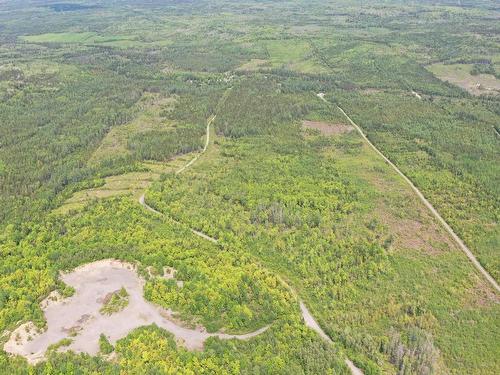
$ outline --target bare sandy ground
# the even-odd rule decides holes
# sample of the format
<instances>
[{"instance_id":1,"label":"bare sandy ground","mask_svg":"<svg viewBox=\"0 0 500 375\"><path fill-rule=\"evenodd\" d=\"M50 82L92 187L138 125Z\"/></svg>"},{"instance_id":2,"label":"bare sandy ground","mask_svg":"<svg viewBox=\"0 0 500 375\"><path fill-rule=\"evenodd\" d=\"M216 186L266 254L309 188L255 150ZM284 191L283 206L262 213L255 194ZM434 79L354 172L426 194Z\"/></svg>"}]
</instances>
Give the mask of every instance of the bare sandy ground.
<instances>
[{"instance_id":1,"label":"bare sandy ground","mask_svg":"<svg viewBox=\"0 0 500 375\"><path fill-rule=\"evenodd\" d=\"M237 335L218 333L208 333L202 326L194 329L184 327L174 319L172 312L145 300L143 296L144 279L140 278L132 265L114 260L103 260L82 266L67 274L63 274L61 278L65 283L75 288L75 294L68 298L55 301L48 299L41 304L47 321L47 330L42 333L36 333L33 324L29 322L22 325L12 333L9 340L3 347L7 353L23 355L33 364L42 360L49 345L57 343L62 339L69 338L74 340L64 349L96 355L99 351L98 339L102 332L112 344L124 337L133 329L154 323L172 333L180 344L191 350L202 349L206 339L213 336L223 339L248 339L256 336L267 330L268 326L247 334ZM120 289L125 288L129 295L129 304L122 310L111 315L104 315L99 312L107 295Z\"/></svg>"}]
</instances>

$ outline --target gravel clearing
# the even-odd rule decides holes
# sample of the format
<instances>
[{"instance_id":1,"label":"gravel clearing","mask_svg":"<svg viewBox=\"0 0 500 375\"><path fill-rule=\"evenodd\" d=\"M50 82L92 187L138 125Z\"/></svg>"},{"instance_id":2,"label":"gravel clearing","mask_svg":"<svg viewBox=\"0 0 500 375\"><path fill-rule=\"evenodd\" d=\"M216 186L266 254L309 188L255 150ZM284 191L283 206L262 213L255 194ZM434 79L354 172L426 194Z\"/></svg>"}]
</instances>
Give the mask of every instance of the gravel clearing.
<instances>
[{"instance_id":1,"label":"gravel clearing","mask_svg":"<svg viewBox=\"0 0 500 375\"><path fill-rule=\"evenodd\" d=\"M25 323L12 332L9 341L3 346L6 352L24 356L31 364L43 360L48 347L66 338L72 339L71 344L61 349L87 353L93 355L99 354L98 338L102 332L112 344L124 337L132 330L138 327L155 324L173 334L178 343L191 350L202 350L206 339L213 336L223 339L248 339L267 331L268 326L244 335L234 335L219 333L208 333L202 326L194 329L185 327L175 320L172 312L145 300L143 294L144 280L139 277L133 265L115 260L103 260L81 266L70 273L60 275L62 280L75 289L74 295L66 299L58 298L53 294L41 303L47 322L47 331L38 334L31 322ZM104 315L99 312L107 295L123 287L129 293L129 304L122 310L110 315Z\"/></svg>"}]
</instances>

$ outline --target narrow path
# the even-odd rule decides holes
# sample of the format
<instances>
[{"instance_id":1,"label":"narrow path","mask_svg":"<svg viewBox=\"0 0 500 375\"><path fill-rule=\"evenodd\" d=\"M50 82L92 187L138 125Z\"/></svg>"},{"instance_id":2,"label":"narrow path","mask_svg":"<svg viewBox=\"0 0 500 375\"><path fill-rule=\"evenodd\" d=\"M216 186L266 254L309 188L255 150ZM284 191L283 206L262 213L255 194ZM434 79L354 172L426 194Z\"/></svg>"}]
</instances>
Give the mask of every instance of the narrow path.
<instances>
[{"instance_id":1,"label":"narrow path","mask_svg":"<svg viewBox=\"0 0 500 375\"><path fill-rule=\"evenodd\" d=\"M327 334L321 328L307 308L302 300L298 296L294 289L286 282L282 278L278 276L280 281L289 289L299 302L302 315L306 326L312 329L320 335L323 339L333 345L333 342ZM206 140L203 150L185 165L175 172L177 174L184 172L189 167L204 153L206 152L210 141L210 127L216 117L216 115L211 116L207 122L206 135ZM138 200L140 204L149 211L162 216L166 215L154 209L145 202L145 193L143 193ZM344 361L353 375L363 375L363 372L352 363L347 357ZM219 241L199 231L193 229L189 229L192 233L206 240L216 243ZM237 338L244 339L256 336L268 329L270 326L266 326L255 332L244 335L238 335ZM218 337L225 338L230 338L235 335L227 335L227 337ZM181 224L173 219L177 223Z\"/></svg>"},{"instance_id":2,"label":"narrow path","mask_svg":"<svg viewBox=\"0 0 500 375\"><path fill-rule=\"evenodd\" d=\"M322 329L311 314L303 302L304 301L300 301L300 306L301 312L305 322L305 325L310 328L317 332L323 339L331 344L333 344L333 342L330 338Z\"/></svg>"},{"instance_id":3,"label":"narrow path","mask_svg":"<svg viewBox=\"0 0 500 375\"><path fill-rule=\"evenodd\" d=\"M286 287L299 303L301 314L304 320L305 325L313 330L323 339L330 344L333 344L333 341L324 331L314 318L308 309L305 304L300 298L297 293L282 277L278 275L278 281ZM353 362L349 358L345 358L345 362L351 372L352 375L363 375L363 371L355 366Z\"/></svg>"},{"instance_id":4,"label":"narrow path","mask_svg":"<svg viewBox=\"0 0 500 375\"><path fill-rule=\"evenodd\" d=\"M333 345L333 342L329 336L324 332L307 308L302 300L299 300L300 309L306 326L310 328L319 334L319 336L329 343ZM352 361L347 358L346 357L345 362L351 372L352 375L363 375L362 370L356 367Z\"/></svg>"},{"instance_id":5,"label":"narrow path","mask_svg":"<svg viewBox=\"0 0 500 375\"><path fill-rule=\"evenodd\" d=\"M210 127L217 115L214 115L209 118L207 122L206 133L206 138L205 142L204 147L200 153L193 157L190 161L175 172L175 174L180 174L197 161L200 156L207 151L210 140ZM161 212L156 210L150 206L145 202L145 191L139 198L139 203L145 208L149 211L161 216L166 216ZM216 243L219 242L215 239L199 231L190 228L190 231L194 234L206 240ZM173 221L179 224L181 223L172 218Z\"/></svg>"},{"instance_id":6,"label":"narrow path","mask_svg":"<svg viewBox=\"0 0 500 375\"><path fill-rule=\"evenodd\" d=\"M346 113L340 106L336 105L337 107L347 119L356 129L365 141L370 145L372 149L388 163L410 186L412 189L424 204L438 220L459 246L473 264L494 288L498 292L500 292L500 286L496 281L483 267L470 250L439 213L425 197L421 192L405 174L401 172L399 168L386 157L367 137L362 130ZM316 94L317 96L326 103L332 104L326 100L323 93Z\"/></svg>"}]
</instances>

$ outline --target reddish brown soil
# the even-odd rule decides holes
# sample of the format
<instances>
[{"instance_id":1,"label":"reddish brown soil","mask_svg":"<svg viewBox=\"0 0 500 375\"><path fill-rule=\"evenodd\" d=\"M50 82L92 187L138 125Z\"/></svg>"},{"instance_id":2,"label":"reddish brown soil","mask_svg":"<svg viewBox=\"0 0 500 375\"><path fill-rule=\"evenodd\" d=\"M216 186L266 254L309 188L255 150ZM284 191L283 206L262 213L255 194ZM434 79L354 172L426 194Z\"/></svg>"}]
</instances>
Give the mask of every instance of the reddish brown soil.
<instances>
[{"instance_id":1,"label":"reddish brown soil","mask_svg":"<svg viewBox=\"0 0 500 375\"><path fill-rule=\"evenodd\" d=\"M323 122L311 121L303 121L302 126L307 129L311 129L320 130L321 134L329 136L332 135L336 135L346 133L351 131L354 129L351 126L339 123L335 124L331 124Z\"/></svg>"}]
</instances>

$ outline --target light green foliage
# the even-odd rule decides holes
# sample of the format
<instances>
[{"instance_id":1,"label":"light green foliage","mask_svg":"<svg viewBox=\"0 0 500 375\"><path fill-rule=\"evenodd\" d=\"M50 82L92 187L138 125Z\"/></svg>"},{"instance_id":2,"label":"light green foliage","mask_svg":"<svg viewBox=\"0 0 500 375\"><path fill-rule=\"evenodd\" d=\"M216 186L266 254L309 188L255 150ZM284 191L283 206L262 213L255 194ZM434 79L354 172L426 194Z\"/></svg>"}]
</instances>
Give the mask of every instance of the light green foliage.
<instances>
[{"instance_id":1,"label":"light green foliage","mask_svg":"<svg viewBox=\"0 0 500 375\"><path fill-rule=\"evenodd\" d=\"M65 338L56 343L51 345L47 348L47 352L49 353L53 353L57 352L61 348L69 346L72 342L73 340L69 338Z\"/></svg>"},{"instance_id":2,"label":"light green foliage","mask_svg":"<svg viewBox=\"0 0 500 375\"><path fill-rule=\"evenodd\" d=\"M99 338L99 344L100 352L103 354L109 354L113 352L114 350L114 348L109 341L107 337L103 334L101 334Z\"/></svg>"},{"instance_id":3,"label":"light green foliage","mask_svg":"<svg viewBox=\"0 0 500 375\"><path fill-rule=\"evenodd\" d=\"M495 93L500 66L498 13L489 1L421 1L417 3L295 0L279 1L196 1L29 4L17 0L0 3L0 332L14 329L21 322L32 321L41 329L46 323L39 304L53 289L68 297L74 291L60 281L58 273L98 259L113 258L135 263L145 278L145 298L173 311L188 325L202 324L211 332L245 333L269 325L267 332L247 341L209 339L203 351L186 351L169 333L154 326L138 328L116 343L116 362L108 362L101 356L57 352L57 344L45 362L33 366L0 350L0 373L205 374L347 374L346 353L366 374L391 373L497 374L499 366L499 299L397 175L354 132L328 137L301 129L302 120L347 124L343 114L315 96L321 91L331 103L341 105L385 154L413 180L494 277L499 278L499 98ZM303 324L295 293L303 300L334 343L330 346ZM181 175L173 174L204 145L207 120L214 115L209 149ZM149 277L146 268L175 267L176 280ZM141 208L136 199L145 190L147 203L166 215L161 217ZM109 301L113 311L124 307L127 299L114 294ZM192 228L218 239L215 244L193 235ZM103 354L113 349L101 336L100 344Z\"/></svg>"},{"instance_id":4,"label":"light green foliage","mask_svg":"<svg viewBox=\"0 0 500 375\"><path fill-rule=\"evenodd\" d=\"M101 314L107 315L111 315L120 311L124 309L128 305L129 301L129 296L127 292L123 286L121 289L113 293L109 296L107 296L100 311Z\"/></svg>"}]
</instances>

